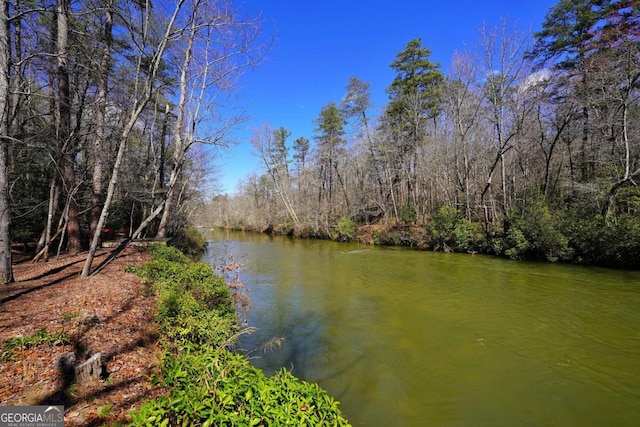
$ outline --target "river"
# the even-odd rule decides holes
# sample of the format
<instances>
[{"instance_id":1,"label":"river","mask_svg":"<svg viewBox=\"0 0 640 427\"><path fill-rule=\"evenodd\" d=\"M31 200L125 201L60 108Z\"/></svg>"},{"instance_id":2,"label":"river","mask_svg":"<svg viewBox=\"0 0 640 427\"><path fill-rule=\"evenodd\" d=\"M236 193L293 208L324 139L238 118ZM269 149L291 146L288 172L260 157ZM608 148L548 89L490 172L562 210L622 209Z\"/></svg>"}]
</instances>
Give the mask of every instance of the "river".
<instances>
[{"instance_id":1,"label":"river","mask_svg":"<svg viewBox=\"0 0 640 427\"><path fill-rule=\"evenodd\" d=\"M212 262L227 253L245 265L241 275L251 302L246 321L258 331L240 338L238 346L250 352L251 362L269 374L285 366L303 380L317 382L341 402L340 408L354 426L640 426L640 272L514 261L479 255L434 253L400 248L382 248L314 240L299 240L255 234L211 232L206 259ZM277 348L263 349L265 341L281 341Z\"/></svg>"}]
</instances>

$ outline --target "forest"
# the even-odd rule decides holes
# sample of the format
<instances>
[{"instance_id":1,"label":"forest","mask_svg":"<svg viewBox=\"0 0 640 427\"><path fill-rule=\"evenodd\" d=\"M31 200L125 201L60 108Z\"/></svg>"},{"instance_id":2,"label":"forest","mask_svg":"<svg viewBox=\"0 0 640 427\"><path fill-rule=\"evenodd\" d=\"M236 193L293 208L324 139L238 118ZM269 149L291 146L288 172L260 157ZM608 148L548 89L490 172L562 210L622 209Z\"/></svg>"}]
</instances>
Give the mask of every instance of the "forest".
<instances>
[{"instance_id":1,"label":"forest","mask_svg":"<svg viewBox=\"0 0 640 427\"><path fill-rule=\"evenodd\" d=\"M181 0L170 2L95 0L1 0L0 17L0 228L1 280L5 283L13 281L11 246L22 245L38 259L46 260L50 253L89 251L82 276L90 275L95 251L102 239L118 237L171 237L184 231L190 211L201 199L201 188L208 171L207 158L202 149L206 145L223 149L230 130L244 119L233 98L233 90L242 71L259 63L272 41L261 33L261 22L257 17L245 16L231 1Z\"/></svg>"},{"instance_id":2,"label":"forest","mask_svg":"<svg viewBox=\"0 0 640 427\"><path fill-rule=\"evenodd\" d=\"M561 0L547 12L541 31L530 35L504 19L501 25L480 27L475 48L454 53L448 74L430 59L432 52L421 38L412 39L389 61L396 78L387 86L388 102L378 116L371 115L370 84L355 76L346 83L344 98L327 103L318 114L313 135L293 137L286 124L266 124L253 130L251 143L264 168L243 180L238 194L215 196L199 218L201 222L231 228L266 231L301 236L419 246L438 250L491 253L518 259L537 259L637 268L640 257L640 35L640 3L630 0Z\"/></svg>"}]
</instances>

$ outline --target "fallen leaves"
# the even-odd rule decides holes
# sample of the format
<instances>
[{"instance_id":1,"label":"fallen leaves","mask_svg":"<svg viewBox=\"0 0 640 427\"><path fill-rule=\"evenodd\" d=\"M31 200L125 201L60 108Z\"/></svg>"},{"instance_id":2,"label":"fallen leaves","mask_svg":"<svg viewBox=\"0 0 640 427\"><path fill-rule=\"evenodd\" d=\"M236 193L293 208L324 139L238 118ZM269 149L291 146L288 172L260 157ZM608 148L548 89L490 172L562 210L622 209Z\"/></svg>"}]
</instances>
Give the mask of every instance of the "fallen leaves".
<instances>
[{"instance_id":1,"label":"fallen leaves","mask_svg":"<svg viewBox=\"0 0 640 427\"><path fill-rule=\"evenodd\" d=\"M101 425L127 419L128 412L146 400L157 396L162 391L151 384L150 378L154 372L158 358L157 333L154 321L155 298L144 292L144 286L134 274L124 272L127 266L141 264L148 259L147 253L135 248L128 248L98 274L87 279L79 277L85 255L64 256L46 263L23 262L14 266L15 283L0 286L0 342L16 337L27 337L44 328L53 333L65 331L72 341L65 346L61 343L16 349L13 356L0 362L0 405L65 404L65 425ZM67 352L75 352L79 361L84 361L92 352L101 352L104 361L103 379L77 385L66 385L56 366L58 359ZM107 251L100 251L96 263L106 257Z\"/></svg>"}]
</instances>

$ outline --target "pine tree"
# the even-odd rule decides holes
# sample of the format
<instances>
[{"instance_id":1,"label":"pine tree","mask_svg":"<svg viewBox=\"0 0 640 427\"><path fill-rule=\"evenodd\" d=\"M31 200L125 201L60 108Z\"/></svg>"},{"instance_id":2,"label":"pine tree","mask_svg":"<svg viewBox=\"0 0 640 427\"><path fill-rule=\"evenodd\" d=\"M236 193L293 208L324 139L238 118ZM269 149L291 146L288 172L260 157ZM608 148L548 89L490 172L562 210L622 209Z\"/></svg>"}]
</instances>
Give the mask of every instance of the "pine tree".
<instances>
[{"instance_id":1,"label":"pine tree","mask_svg":"<svg viewBox=\"0 0 640 427\"><path fill-rule=\"evenodd\" d=\"M343 153L346 142L344 138L346 121L335 103L331 102L326 106L321 109L320 115L316 121L317 127L315 130L317 134L316 138L321 180L318 196L319 201L326 200L329 204L329 211L335 212L334 200L333 202L336 179L342 184L342 179L338 168L340 155Z\"/></svg>"},{"instance_id":2,"label":"pine tree","mask_svg":"<svg viewBox=\"0 0 640 427\"><path fill-rule=\"evenodd\" d=\"M561 0L558 4L549 10L545 18L542 31L535 33L536 43L530 54L531 57L536 58L543 63L556 59L558 67L564 69L577 69L581 67L585 58L595 46L594 41L596 34L596 26L600 21L612 0Z\"/></svg>"},{"instance_id":3,"label":"pine tree","mask_svg":"<svg viewBox=\"0 0 640 427\"><path fill-rule=\"evenodd\" d=\"M394 138L392 152L399 169L392 181L400 183L407 191L400 191L399 199L409 210L418 211L417 179L418 149L425 144L428 122L439 114L442 98L442 86L444 79L442 72L438 69L440 64L430 61L431 50L422 45L422 39L418 38L408 42L405 49L397 54L396 59L391 63L391 67L397 74L387 91L390 99L384 118L392 131ZM410 201L413 206L409 206Z\"/></svg>"}]
</instances>

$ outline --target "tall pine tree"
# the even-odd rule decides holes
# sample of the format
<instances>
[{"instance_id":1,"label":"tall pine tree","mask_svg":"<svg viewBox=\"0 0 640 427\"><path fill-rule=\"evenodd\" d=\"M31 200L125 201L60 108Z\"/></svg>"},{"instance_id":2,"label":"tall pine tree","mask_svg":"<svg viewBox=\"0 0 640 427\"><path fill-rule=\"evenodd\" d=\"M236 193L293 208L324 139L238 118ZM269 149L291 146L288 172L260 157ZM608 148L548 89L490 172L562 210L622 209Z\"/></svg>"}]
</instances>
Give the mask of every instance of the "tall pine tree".
<instances>
[{"instance_id":1,"label":"tall pine tree","mask_svg":"<svg viewBox=\"0 0 640 427\"><path fill-rule=\"evenodd\" d=\"M393 182L402 183L402 187L407 191L400 191L399 196L404 205L415 214L418 209L417 167L418 161L418 149L425 144L428 122L438 115L442 100L442 86L444 79L442 72L438 69L441 65L430 60L431 50L422 44L422 40L418 38L408 42L404 50L398 53L395 60L391 64L391 68L396 72L396 76L387 91L390 99L385 115L385 121L389 124L394 136L394 152L395 162L399 167ZM409 208L409 201L413 206Z\"/></svg>"}]
</instances>

